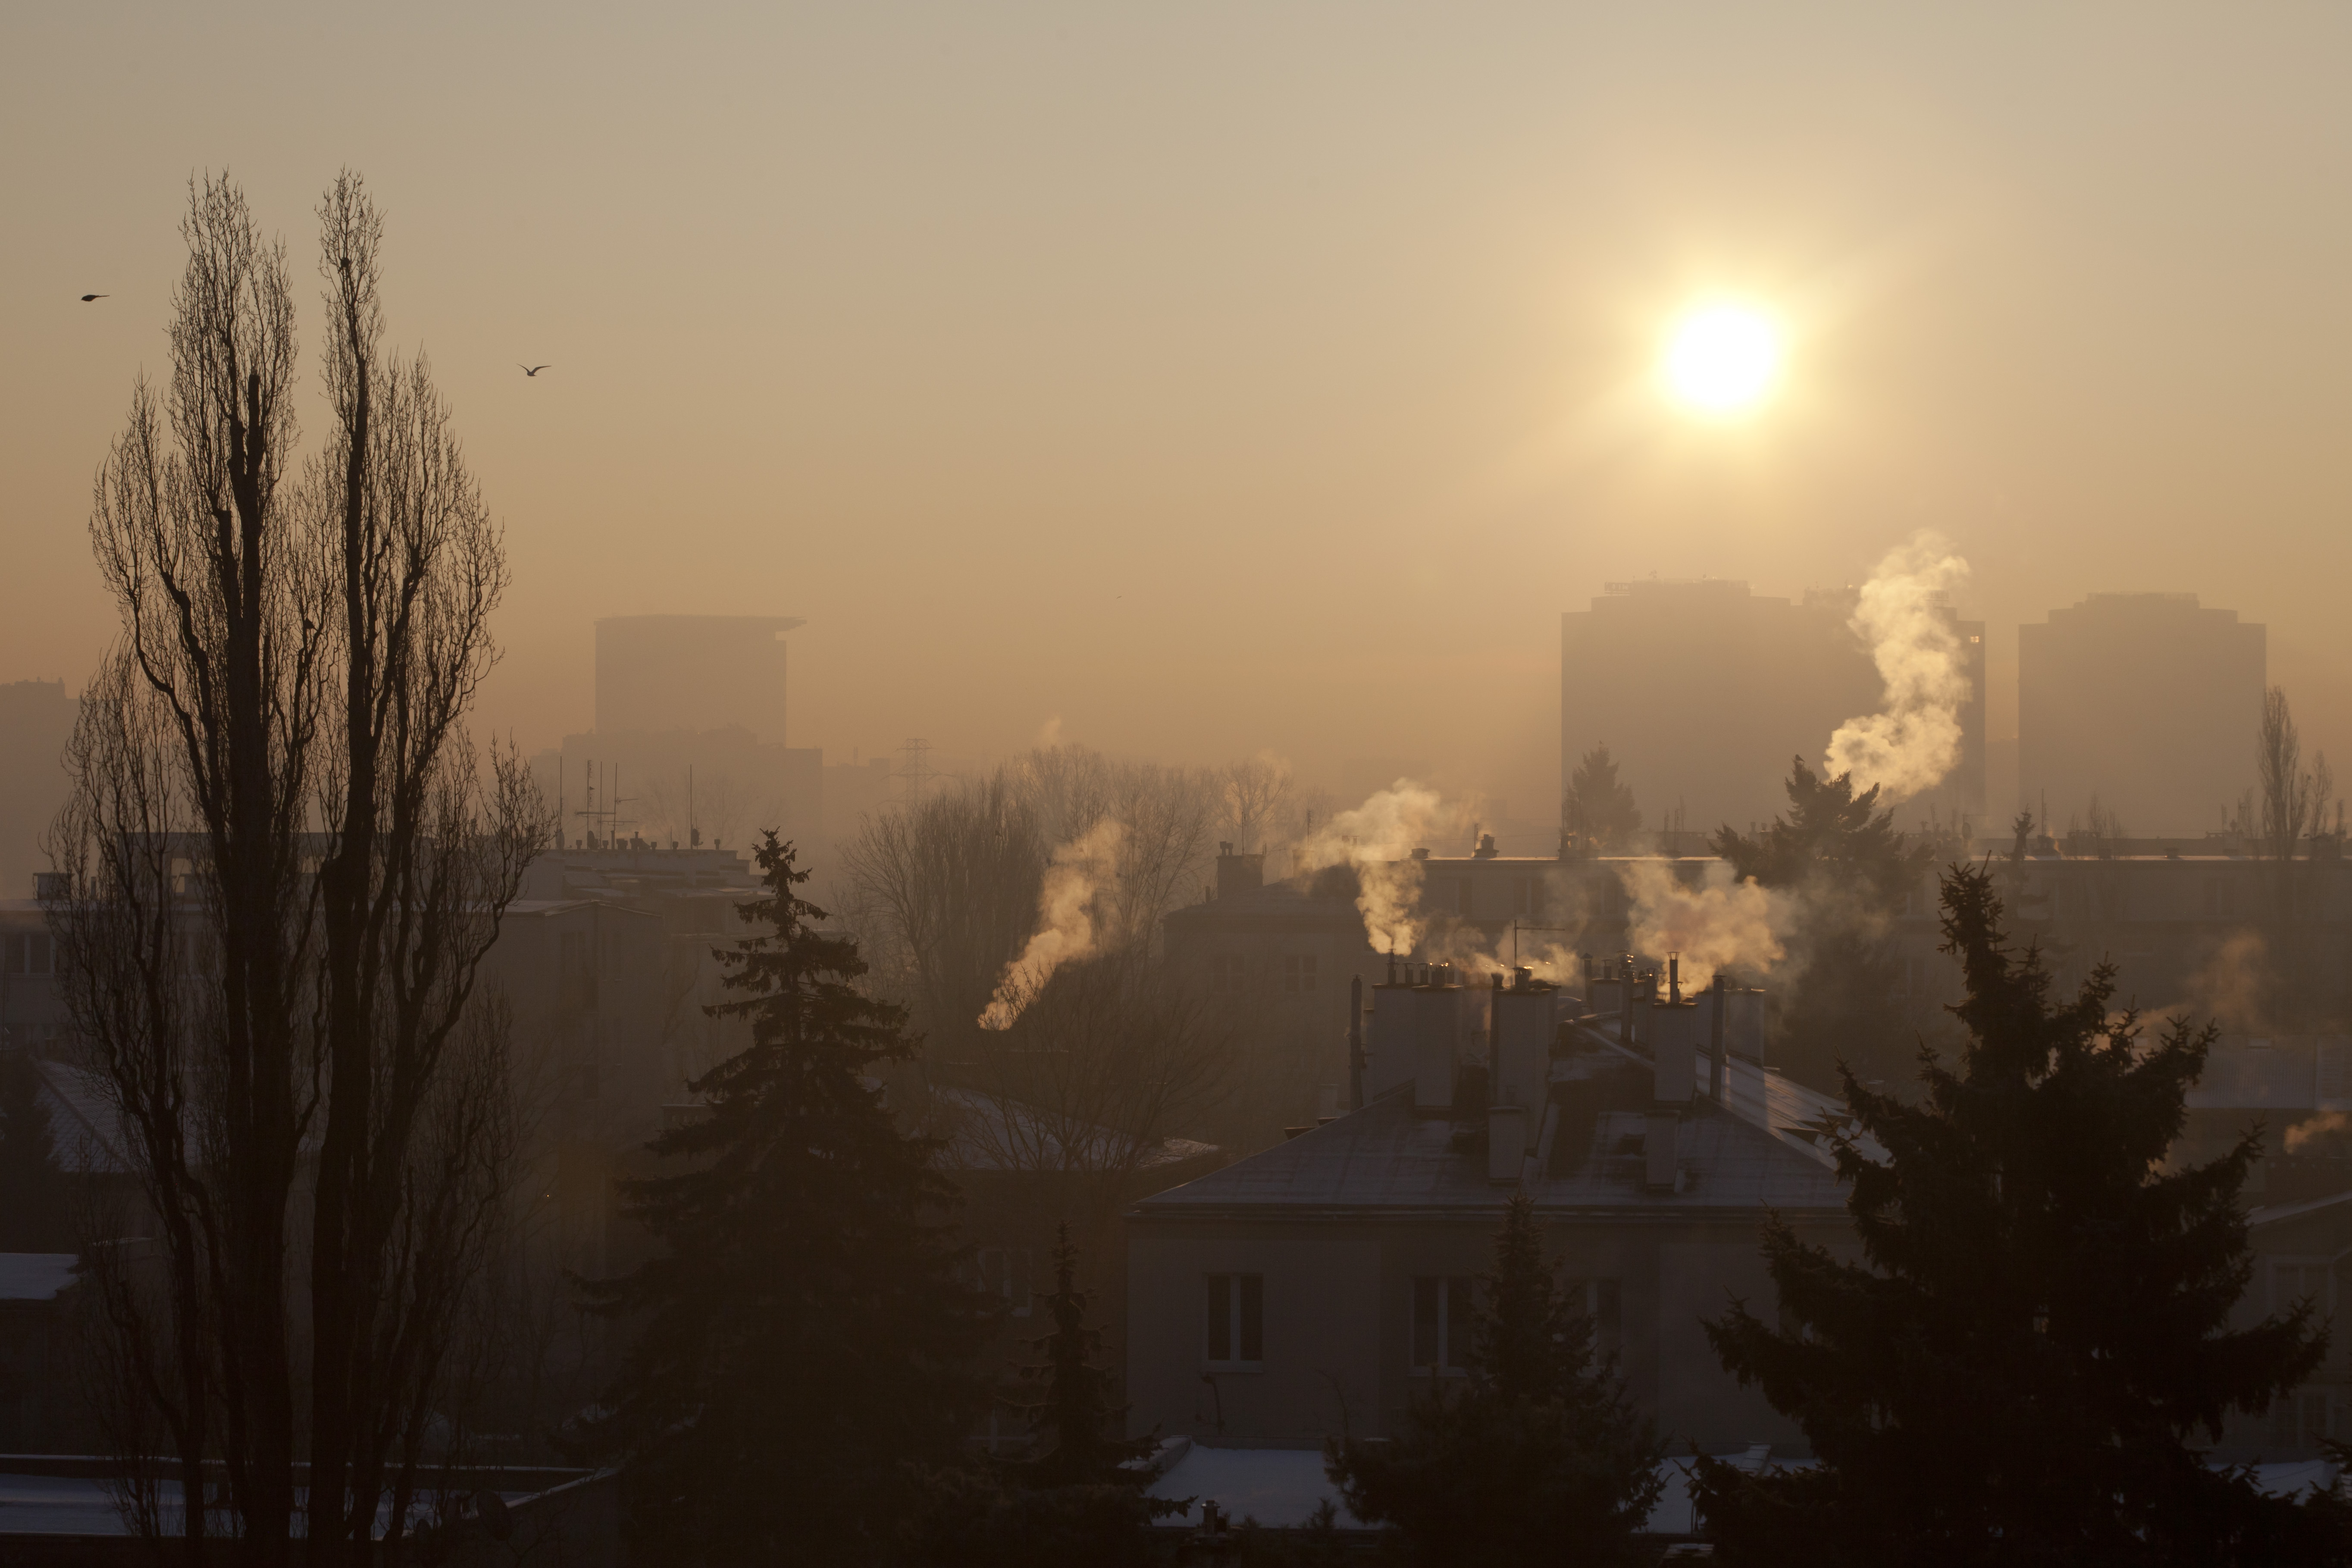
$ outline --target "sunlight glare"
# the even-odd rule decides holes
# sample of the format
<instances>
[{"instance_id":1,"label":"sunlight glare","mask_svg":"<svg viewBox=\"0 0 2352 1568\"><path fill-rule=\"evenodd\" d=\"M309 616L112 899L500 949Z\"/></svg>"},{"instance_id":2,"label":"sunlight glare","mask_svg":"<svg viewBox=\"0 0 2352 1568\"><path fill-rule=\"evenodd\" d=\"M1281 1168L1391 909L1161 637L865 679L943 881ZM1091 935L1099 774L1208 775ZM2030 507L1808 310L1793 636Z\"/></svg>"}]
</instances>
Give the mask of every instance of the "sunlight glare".
<instances>
[{"instance_id":1,"label":"sunlight glare","mask_svg":"<svg viewBox=\"0 0 2352 1568\"><path fill-rule=\"evenodd\" d=\"M1729 416L1746 412L1759 404L1772 389L1780 370L1781 346L1775 326L1759 311L1738 306L1717 305L1693 311L1676 322L1668 338L1662 370L1666 387L1680 403L1705 415Z\"/></svg>"}]
</instances>

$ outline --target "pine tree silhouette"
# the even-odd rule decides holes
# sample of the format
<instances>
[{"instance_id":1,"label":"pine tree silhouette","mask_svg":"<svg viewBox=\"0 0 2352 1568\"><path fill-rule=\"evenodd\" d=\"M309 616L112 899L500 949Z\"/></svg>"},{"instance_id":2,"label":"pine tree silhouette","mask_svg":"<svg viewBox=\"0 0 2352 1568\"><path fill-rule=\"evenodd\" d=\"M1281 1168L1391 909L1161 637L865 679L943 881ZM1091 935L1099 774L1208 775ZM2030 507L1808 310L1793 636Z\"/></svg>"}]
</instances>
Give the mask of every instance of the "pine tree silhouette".
<instances>
[{"instance_id":1,"label":"pine tree silhouette","mask_svg":"<svg viewBox=\"0 0 2352 1568\"><path fill-rule=\"evenodd\" d=\"M2129 1012L2110 1016L2114 969L2101 966L2071 1002L2054 1003L2039 952L2008 948L1990 870L1960 868L1945 878L1943 931L1967 974L1968 999L1953 1007L1969 1037L1956 1066L1920 1055L1924 1102L1911 1105L1845 1079L1859 1131L1834 1144L1864 1261L1849 1261L1769 1221L1765 1245L1780 1302L1777 1324L1738 1304L1707 1331L1725 1364L1803 1426L1818 1468L1756 1476L1701 1460L1696 1495L1725 1563L2124 1563L2333 1562L2326 1521L2208 1465L2195 1440L2217 1438L2231 1411L2258 1411L2317 1365L2325 1345L2305 1306L2244 1328L2230 1322L2252 1271L2238 1194L2259 1149L2259 1133L2203 1166L2163 1166L2213 1035L2177 1021L2151 1044Z\"/></svg>"}]
</instances>

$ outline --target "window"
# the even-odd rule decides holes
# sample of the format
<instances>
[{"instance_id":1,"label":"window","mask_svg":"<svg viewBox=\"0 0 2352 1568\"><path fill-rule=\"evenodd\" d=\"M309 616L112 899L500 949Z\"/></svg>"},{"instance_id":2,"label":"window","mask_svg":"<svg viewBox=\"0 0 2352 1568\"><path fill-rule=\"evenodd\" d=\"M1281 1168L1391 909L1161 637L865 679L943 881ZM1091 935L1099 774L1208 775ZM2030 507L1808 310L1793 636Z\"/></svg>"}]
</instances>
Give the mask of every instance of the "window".
<instances>
[{"instance_id":1,"label":"window","mask_svg":"<svg viewBox=\"0 0 2352 1568\"><path fill-rule=\"evenodd\" d=\"M1454 880L1456 905L1454 913L1466 918L1473 913L1473 880L1466 876Z\"/></svg>"},{"instance_id":2,"label":"window","mask_svg":"<svg viewBox=\"0 0 2352 1568\"><path fill-rule=\"evenodd\" d=\"M1593 1347L1597 1354L1615 1353L1622 1346L1622 1311L1620 1281L1613 1279L1570 1279L1566 1283L1570 1300L1578 1305L1593 1324Z\"/></svg>"},{"instance_id":3,"label":"window","mask_svg":"<svg viewBox=\"0 0 2352 1568\"><path fill-rule=\"evenodd\" d=\"M2268 1438L2272 1442L2283 1445L2315 1445L2331 1435L2332 1401L2325 1391L2307 1389L2282 1395L2271 1405Z\"/></svg>"},{"instance_id":4,"label":"window","mask_svg":"<svg viewBox=\"0 0 2352 1568\"><path fill-rule=\"evenodd\" d=\"M2330 1267L2325 1260L2286 1260L2273 1261L2271 1272L2272 1283L2271 1311L2284 1312L2306 1298L2313 1302L2315 1312L2324 1316L2331 1310Z\"/></svg>"},{"instance_id":5,"label":"window","mask_svg":"<svg viewBox=\"0 0 2352 1568\"><path fill-rule=\"evenodd\" d=\"M1213 955L1211 961L1211 976L1213 989L1225 994L1237 994L1243 989L1245 973L1245 960L1241 954L1222 953Z\"/></svg>"},{"instance_id":6,"label":"window","mask_svg":"<svg viewBox=\"0 0 2352 1568\"><path fill-rule=\"evenodd\" d=\"M47 974L52 972L52 939L47 932L0 935L0 971L11 974Z\"/></svg>"},{"instance_id":7,"label":"window","mask_svg":"<svg viewBox=\"0 0 2352 1568\"><path fill-rule=\"evenodd\" d=\"M1465 1372L1469 1358L1473 1313L1471 1279L1461 1277L1417 1277L1412 1280L1412 1369L1417 1374L1460 1375Z\"/></svg>"},{"instance_id":8,"label":"window","mask_svg":"<svg viewBox=\"0 0 2352 1568\"><path fill-rule=\"evenodd\" d=\"M1301 955L1292 954L1283 958L1284 991L1293 993L1311 993L1317 989L1318 971L1318 956L1311 954Z\"/></svg>"},{"instance_id":9,"label":"window","mask_svg":"<svg viewBox=\"0 0 2352 1568\"><path fill-rule=\"evenodd\" d=\"M1206 1276L1206 1359L1213 1366L1255 1367L1263 1362L1263 1276L1255 1274L1217 1274Z\"/></svg>"},{"instance_id":10,"label":"window","mask_svg":"<svg viewBox=\"0 0 2352 1568\"><path fill-rule=\"evenodd\" d=\"M1030 1317L1033 1304L1032 1254L1029 1249L1001 1247L980 1248L977 1257L982 1291L1003 1298L1008 1304L1011 1316Z\"/></svg>"},{"instance_id":11,"label":"window","mask_svg":"<svg viewBox=\"0 0 2352 1568\"><path fill-rule=\"evenodd\" d=\"M1515 916L1540 918L1545 910L1545 890L1543 881L1538 878L1519 878L1512 882L1512 911Z\"/></svg>"}]
</instances>

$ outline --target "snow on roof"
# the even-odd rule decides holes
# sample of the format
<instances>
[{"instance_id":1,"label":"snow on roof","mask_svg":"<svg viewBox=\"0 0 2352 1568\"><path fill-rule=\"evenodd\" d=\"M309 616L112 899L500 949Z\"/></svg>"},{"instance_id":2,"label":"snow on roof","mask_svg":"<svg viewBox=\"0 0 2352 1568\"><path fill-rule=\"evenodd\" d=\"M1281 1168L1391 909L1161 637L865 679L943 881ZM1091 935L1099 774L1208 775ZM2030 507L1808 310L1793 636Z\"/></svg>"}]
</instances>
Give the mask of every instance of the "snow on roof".
<instances>
[{"instance_id":1,"label":"snow on roof","mask_svg":"<svg viewBox=\"0 0 2352 1568\"><path fill-rule=\"evenodd\" d=\"M1153 1499L1194 1500L1183 1512L1167 1515L1154 1522L1163 1527L1196 1527L1202 1523L1202 1503L1213 1502L1223 1516L1237 1524L1248 1519L1270 1528L1304 1526L1327 1499L1335 1505L1339 1528L1358 1530L1368 1528L1348 1510L1336 1485L1326 1475L1322 1451L1310 1448L1239 1448L1207 1446L1177 1437L1168 1447L1183 1446L1147 1492Z\"/></svg>"},{"instance_id":2,"label":"snow on roof","mask_svg":"<svg viewBox=\"0 0 2352 1568\"><path fill-rule=\"evenodd\" d=\"M79 1258L73 1253L0 1253L0 1301L43 1301L54 1299L71 1283Z\"/></svg>"}]
</instances>

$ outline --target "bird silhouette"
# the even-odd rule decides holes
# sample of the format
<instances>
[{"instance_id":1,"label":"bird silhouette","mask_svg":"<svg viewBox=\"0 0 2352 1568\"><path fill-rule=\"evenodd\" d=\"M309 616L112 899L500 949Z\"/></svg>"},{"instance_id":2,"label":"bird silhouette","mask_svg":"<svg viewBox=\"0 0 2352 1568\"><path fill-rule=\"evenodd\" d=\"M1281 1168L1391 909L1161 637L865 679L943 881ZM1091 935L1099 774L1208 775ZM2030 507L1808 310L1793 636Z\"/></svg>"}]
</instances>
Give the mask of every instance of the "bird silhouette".
<instances>
[{"instance_id":1,"label":"bird silhouette","mask_svg":"<svg viewBox=\"0 0 2352 1568\"><path fill-rule=\"evenodd\" d=\"M519 361L519 368L523 369L527 376L533 377L541 370L552 367L547 363L535 366L521 365Z\"/></svg>"},{"instance_id":2,"label":"bird silhouette","mask_svg":"<svg viewBox=\"0 0 2352 1568\"><path fill-rule=\"evenodd\" d=\"M99 293L89 293L80 297L81 302L89 302L111 296Z\"/></svg>"}]
</instances>

